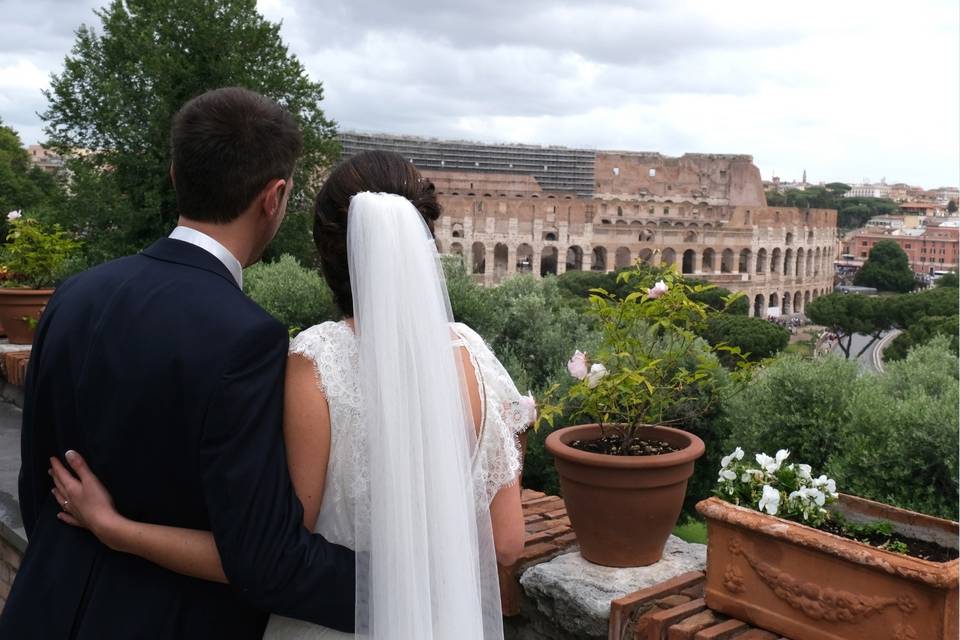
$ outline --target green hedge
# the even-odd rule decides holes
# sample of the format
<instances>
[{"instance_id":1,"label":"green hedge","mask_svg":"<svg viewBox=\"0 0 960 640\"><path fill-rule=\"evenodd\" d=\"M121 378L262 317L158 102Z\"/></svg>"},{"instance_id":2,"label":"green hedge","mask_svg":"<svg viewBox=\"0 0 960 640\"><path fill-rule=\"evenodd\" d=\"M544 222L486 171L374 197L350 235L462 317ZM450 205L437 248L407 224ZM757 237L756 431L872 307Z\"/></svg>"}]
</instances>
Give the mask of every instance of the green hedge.
<instances>
[{"instance_id":1,"label":"green hedge","mask_svg":"<svg viewBox=\"0 0 960 640\"><path fill-rule=\"evenodd\" d=\"M339 319L341 315L333 302L332 293L316 270L305 268L290 255L283 255L274 263L258 263L244 272L244 289L248 296L282 323L286 325L292 334L324 321Z\"/></svg>"}]
</instances>

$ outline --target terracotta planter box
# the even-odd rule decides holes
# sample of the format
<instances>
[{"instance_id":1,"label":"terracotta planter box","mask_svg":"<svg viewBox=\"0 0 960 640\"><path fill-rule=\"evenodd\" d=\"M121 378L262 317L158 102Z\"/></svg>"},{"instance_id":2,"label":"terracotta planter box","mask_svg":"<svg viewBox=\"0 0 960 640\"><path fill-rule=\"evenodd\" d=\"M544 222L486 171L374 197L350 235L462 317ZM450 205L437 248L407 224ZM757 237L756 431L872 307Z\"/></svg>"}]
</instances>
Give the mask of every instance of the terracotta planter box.
<instances>
[{"instance_id":1,"label":"terracotta planter box","mask_svg":"<svg viewBox=\"0 0 960 640\"><path fill-rule=\"evenodd\" d=\"M708 529L708 556L705 595L707 605L712 609L795 640L956 640L958 636L958 561L931 562L883 550L713 498L698 503L697 510L706 518ZM883 520L890 522L897 533L957 549L959 524L842 494L834 508L852 522Z\"/></svg>"},{"instance_id":2,"label":"terracotta planter box","mask_svg":"<svg viewBox=\"0 0 960 640\"><path fill-rule=\"evenodd\" d=\"M5 330L11 344L32 344L35 325L53 293L53 289L42 289L38 290L13 288L0 288L0 322Z\"/></svg>"},{"instance_id":3,"label":"terracotta planter box","mask_svg":"<svg viewBox=\"0 0 960 640\"><path fill-rule=\"evenodd\" d=\"M640 438L666 441L679 450L671 453L647 456L613 456L582 451L568 446L571 441L601 438L601 428L595 424L564 427L550 434L545 443L547 449L554 457L568 514L584 558L596 564L615 567L645 566L660 561L665 543L678 519L685 497L687 481L693 472L695 462L704 452L704 444L697 436L682 430L664 427L642 427Z\"/></svg>"}]
</instances>

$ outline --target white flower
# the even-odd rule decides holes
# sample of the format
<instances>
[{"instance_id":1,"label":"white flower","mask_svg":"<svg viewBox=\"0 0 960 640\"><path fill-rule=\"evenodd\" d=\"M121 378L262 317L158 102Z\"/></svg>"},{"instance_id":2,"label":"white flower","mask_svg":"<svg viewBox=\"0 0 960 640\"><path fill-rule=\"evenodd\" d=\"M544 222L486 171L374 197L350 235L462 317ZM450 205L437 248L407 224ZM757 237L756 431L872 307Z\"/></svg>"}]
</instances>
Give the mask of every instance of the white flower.
<instances>
[{"instance_id":1,"label":"white flower","mask_svg":"<svg viewBox=\"0 0 960 640\"><path fill-rule=\"evenodd\" d=\"M813 486L819 489L826 488L826 492L830 494L833 497L837 497L837 495L835 480L824 475L819 476L821 477L812 480Z\"/></svg>"},{"instance_id":2,"label":"white flower","mask_svg":"<svg viewBox=\"0 0 960 640\"><path fill-rule=\"evenodd\" d=\"M647 295L649 299L656 299L658 298L668 291L668 287L663 280L657 281L653 287L649 289Z\"/></svg>"},{"instance_id":3,"label":"white flower","mask_svg":"<svg viewBox=\"0 0 960 640\"><path fill-rule=\"evenodd\" d=\"M737 475L734 471L727 469L722 469L719 473L719 480L726 480L731 481L736 479Z\"/></svg>"},{"instance_id":4,"label":"white flower","mask_svg":"<svg viewBox=\"0 0 960 640\"><path fill-rule=\"evenodd\" d=\"M779 507L780 497L780 492L769 485L764 485L763 489L763 493L758 505L760 511L766 511L771 515L776 515Z\"/></svg>"},{"instance_id":5,"label":"white flower","mask_svg":"<svg viewBox=\"0 0 960 640\"><path fill-rule=\"evenodd\" d=\"M750 482L751 480L762 481L763 477L763 472L758 469L750 469L743 472L741 476L741 482L746 483Z\"/></svg>"},{"instance_id":6,"label":"white flower","mask_svg":"<svg viewBox=\"0 0 960 640\"><path fill-rule=\"evenodd\" d=\"M8 213L7 216L8 221L13 221L21 218L22 214L20 210L13 210Z\"/></svg>"},{"instance_id":7,"label":"white flower","mask_svg":"<svg viewBox=\"0 0 960 640\"><path fill-rule=\"evenodd\" d=\"M796 468L801 479L808 481L812 480L811 474L812 468L809 464L797 464Z\"/></svg>"},{"instance_id":8,"label":"white flower","mask_svg":"<svg viewBox=\"0 0 960 640\"><path fill-rule=\"evenodd\" d=\"M585 353L577 350L569 361L567 367L570 374L575 378L582 380L587 376L588 372Z\"/></svg>"},{"instance_id":9,"label":"white flower","mask_svg":"<svg viewBox=\"0 0 960 640\"><path fill-rule=\"evenodd\" d=\"M782 463L789 455L789 450L780 449L773 458L763 453L756 454L756 461L767 473L774 474L780 469Z\"/></svg>"},{"instance_id":10,"label":"white flower","mask_svg":"<svg viewBox=\"0 0 960 640\"><path fill-rule=\"evenodd\" d=\"M734 459L738 460L742 460L744 456L744 451L738 446L733 452L728 455L723 457L721 461L721 467L725 469Z\"/></svg>"},{"instance_id":11,"label":"white flower","mask_svg":"<svg viewBox=\"0 0 960 640\"><path fill-rule=\"evenodd\" d=\"M595 363L591 367L587 376L589 388L593 389L597 386L602 378L608 374L607 370L603 364Z\"/></svg>"},{"instance_id":12,"label":"white flower","mask_svg":"<svg viewBox=\"0 0 960 640\"><path fill-rule=\"evenodd\" d=\"M825 504L826 497L824 493L815 488L809 487L802 487L788 495L789 500L798 499L803 502L811 500L818 506L821 507Z\"/></svg>"}]
</instances>

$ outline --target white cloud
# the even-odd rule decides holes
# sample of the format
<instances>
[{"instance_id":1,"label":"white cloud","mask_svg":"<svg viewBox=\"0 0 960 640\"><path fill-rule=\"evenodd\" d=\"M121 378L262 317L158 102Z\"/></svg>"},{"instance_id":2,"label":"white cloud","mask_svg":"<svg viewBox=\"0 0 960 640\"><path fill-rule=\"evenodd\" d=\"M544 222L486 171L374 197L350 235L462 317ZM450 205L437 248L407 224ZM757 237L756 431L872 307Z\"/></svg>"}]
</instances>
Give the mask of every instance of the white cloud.
<instances>
[{"instance_id":1,"label":"white cloud","mask_svg":"<svg viewBox=\"0 0 960 640\"><path fill-rule=\"evenodd\" d=\"M960 10L955 0L807 2L801 5L741 0L702 2L695 0L603 0L587 3L570 0L411 0L403 3L386 0L259 0L258 7L271 20L283 20L282 37L326 89L325 109L343 128L486 140L659 151L673 155L687 151L752 153L763 174L797 179L805 168L811 180L857 180L866 176L935 186L957 183L960 172L960 53L956 39ZM0 44L0 117L19 128L28 143L41 135L36 113L45 107L39 88L48 72L57 71L80 21L91 21L96 1L34 0L25 15L14 0L0 0L10 37Z\"/></svg>"}]
</instances>

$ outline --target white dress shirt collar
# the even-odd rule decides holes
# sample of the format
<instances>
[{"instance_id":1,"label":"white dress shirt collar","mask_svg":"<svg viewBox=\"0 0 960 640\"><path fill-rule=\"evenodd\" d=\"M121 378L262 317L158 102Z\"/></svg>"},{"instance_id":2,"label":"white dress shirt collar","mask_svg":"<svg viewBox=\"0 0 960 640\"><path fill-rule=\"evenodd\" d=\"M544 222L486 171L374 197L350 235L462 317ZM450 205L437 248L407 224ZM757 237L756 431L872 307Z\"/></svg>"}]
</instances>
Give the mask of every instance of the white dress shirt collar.
<instances>
[{"instance_id":1,"label":"white dress shirt collar","mask_svg":"<svg viewBox=\"0 0 960 640\"><path fill-rule=\"evenodd\" d=\"M225 266L241 289L243 288L243 269L241 264L226 247L210 236L195 229L183 226L178 226L170 233L169 238L186 242L203 249L218 259Z\"/></svg>"}]
</instances>

